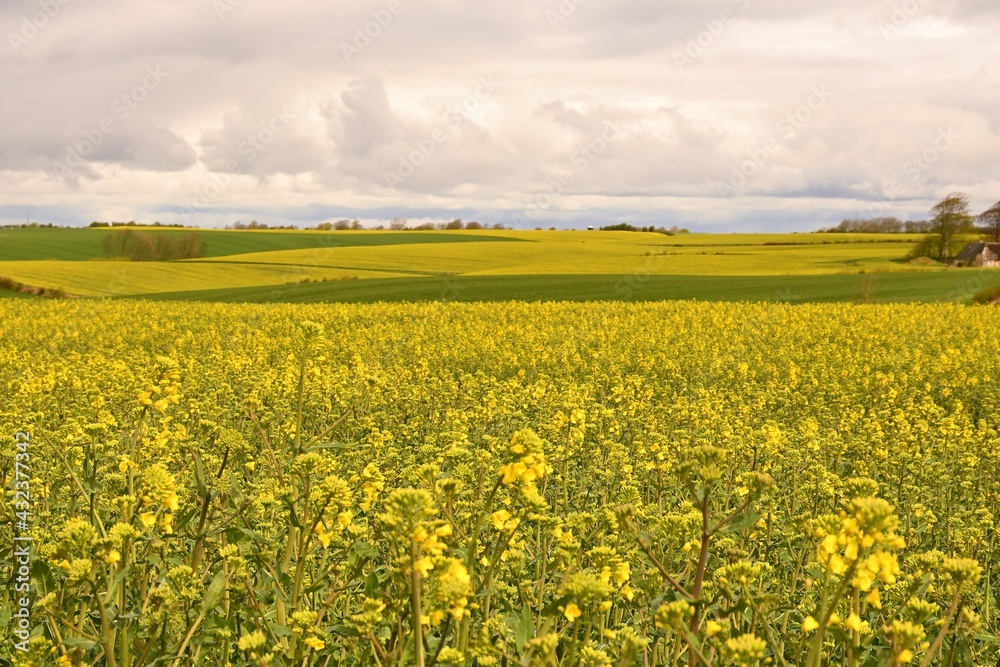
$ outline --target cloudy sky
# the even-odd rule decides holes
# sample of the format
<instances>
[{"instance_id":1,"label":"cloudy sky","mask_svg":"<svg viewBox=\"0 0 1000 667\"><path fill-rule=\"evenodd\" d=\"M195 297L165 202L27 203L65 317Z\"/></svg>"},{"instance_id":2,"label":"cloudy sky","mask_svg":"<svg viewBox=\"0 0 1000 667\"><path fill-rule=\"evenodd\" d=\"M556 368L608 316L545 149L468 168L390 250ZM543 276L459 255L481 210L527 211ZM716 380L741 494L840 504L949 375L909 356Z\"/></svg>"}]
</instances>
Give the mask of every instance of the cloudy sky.
<instances>
[{"instance_id":1,"label":"cloudy sky","mask_svg":"<svg viewBox=\"0 0 1000 667\"><path fill-rule=\"evenodd\" d=\"M1000 7L995 0L558 0L354 0L345 3L322 0L5 0L0 7L0 85L6 100L0 115L0 223L34 221L84 225L93 220L181 222L216 227L239 220L303 226L334 218L436 220L458 218L523 227L567 227L625 221L715 231L811 230L850 217L885 215L921 220L934 200L952 191L966 191L979 211L1000 198Z\"/></svg>"}]
</instances>

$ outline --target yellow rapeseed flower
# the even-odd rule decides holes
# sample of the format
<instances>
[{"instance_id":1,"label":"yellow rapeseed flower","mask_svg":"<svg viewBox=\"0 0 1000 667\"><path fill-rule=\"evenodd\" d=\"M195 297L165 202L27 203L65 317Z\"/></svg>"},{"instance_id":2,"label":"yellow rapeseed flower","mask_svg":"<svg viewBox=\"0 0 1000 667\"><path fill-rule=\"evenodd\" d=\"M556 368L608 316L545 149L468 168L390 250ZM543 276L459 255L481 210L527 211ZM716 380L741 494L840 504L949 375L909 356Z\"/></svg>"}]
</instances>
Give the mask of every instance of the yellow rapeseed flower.
<instances>
[{"instance_id":1,"label":"yellow rapeseed flower","mask_svg":"<svg viewBox=\"0 0 1000 667\"><path fill-rule=\"evenodd\" d=\"M427 556L421 558L414 563L414 568L422 577L426 577L433 568L434 566L434 562L432 558Z\"/></svg>"}]
</instances>

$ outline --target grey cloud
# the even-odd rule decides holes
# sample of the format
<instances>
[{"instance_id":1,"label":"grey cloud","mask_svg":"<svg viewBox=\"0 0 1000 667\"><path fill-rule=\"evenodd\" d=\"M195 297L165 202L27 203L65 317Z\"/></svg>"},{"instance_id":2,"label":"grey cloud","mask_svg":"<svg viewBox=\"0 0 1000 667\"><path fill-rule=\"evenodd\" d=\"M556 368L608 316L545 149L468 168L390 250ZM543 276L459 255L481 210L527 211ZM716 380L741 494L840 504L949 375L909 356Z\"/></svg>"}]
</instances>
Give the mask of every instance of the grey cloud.
<instances>
[{"instance_id":1,"label":"grey cloud","mask_svg":"<svg viewBox=\"0 0 1000 667\"><path fill-rule=\"evenodd\" d=\"M287 107L272 107L252 114L241 110L228 112L224 115L222 127L204 130L200 141L201 161L209 171L266 177L278 174L297 174L321 169L325 160L323 149L302 125L299 110Z\"/></svg>"},{"instance_id":2,"label":"grey cloud","mask_svg":"<svg viewBox=\"0 0 1000 667\"><path fill-rule=\"evenodd\" d=\"M334 140L339 151L350 157L362 157L370 154L372 150L393 140L398 122L390 108L387 93L381 80L372 77L353 81L347 90L340 97L340 108L328 107L328 111L337 115L330 127L330 134Z\"/></svg>"},{"instance_id":3,"label":"grey cloud","mask_svg":"<svg viewBox=\"0 0 1000 667\"><path fill-rule=\"evenodd\" d=\"M148 128L141 131L129 130L111 134L103 144L97 148L91 157L91 161L112 163L128 168L164 172L179 171L192 167L196 162L196 154L193 148L182 138L173 131L163 128Z\"/></svg>"},{"instance_id":4,"label":"grey cloud","mask_svg":"<svg viewBox=\"0 0 1000 667\"><path fill-rule=\"evenodd\" d=\"M73 184L81 177L95 179L101 177L96 168L100 163L130 169L165 172L185 170L195 164L195 152L187 142L169 129L148 126L116 128L106 133L96 126L83 132L53 132L45 134L35 132L11 136L0 133L0 141L4 147L0 154L0 168L35 170L49 172Z\"/></svg>"},{"instance_id":5,"label":"grey cloud","mask_svg":"<svg viewBox=\"0 0 1000 667\"><path fill-rule=\"evenodd\" d=\"M333 141L330 171L327 176L330 183L345 177L360 187L376 189L393 188L410 191L448 191L469 183L478 184L500 179L513 166L510 154L487 129L469 118L461 104L438 106L419 117L392 110L384 83L375 77L351 81L344 93L324 106L329 135ZM488 101L470 96L466 98L473 100L476 107ZM390 175L400 173L399 183L392 186Z\"/></svg>"},{"instance_id":6,"label":"grey cloud","mask_svg":"<svg viewBox=\"0 0 1000 667\"><path fill-rule=\"evenodd\" d=\"M16 54L7 41L39 7L37 0L17 0L0 5L0 85L10 102L0 114L0 183L30 183L33 191L11 186L0 194L0 205L43 196L65 207L81 201L78 183L109 185L86 192L89 206L106 196L109 207L129 204L98 192L121 190L135 171L171 171L183 197L204 172L240 171L259 180L233 180L226 196L252 195L265 205L294 197L321 204L340 203L418 208L435 199L476 211L518 206L563 176L563 196L553 209L586 207L584 196L620 198L623 208L667 207L655 197L716 197L715 185L770 138L780 147L754 174L745 193L778 200L807 217L824 200L826 211L854 206L853 197L875 197L892 178L906 178L907 198L930 198L944 188L963 189L994 202L1000 195L1000 112L990 93L1000 82L995 37L1000 11L994 0L836 0L825 4L792 0L679 0L665 4L638 0L513 0L504 4L451 0L400 0L402 9L348 62L341 50L388 5L388 0L343 3L309 0L288 4L244 1L220 19L209 0L68 1ZM116 128L82 157L71 178L39 178L107 117ZM776 124L799 107L815 85L829 85L837 95L791 137ZM112 110L114 102L139 84L148 66L165 67L168 78L124 119ZM913 179L906 163L949 125L961 133L961 140ZM725 9L736 16L723 32L712 36L692 66L679 70L673 55L710 30ZM581 160L581 152L611 120L624 129L595 159ZM483 77L496 77L497 87L475 110L457 110ZM884 38L878 26L902 7L909 30ZM734 197L718 215L750 221L756 209ZM294 110L295 119L279 132L263 133L275 108ZM148 206L173 197L150 184ZM394 183L391 174L413 170Z\"/></svg>"}]
</instances>

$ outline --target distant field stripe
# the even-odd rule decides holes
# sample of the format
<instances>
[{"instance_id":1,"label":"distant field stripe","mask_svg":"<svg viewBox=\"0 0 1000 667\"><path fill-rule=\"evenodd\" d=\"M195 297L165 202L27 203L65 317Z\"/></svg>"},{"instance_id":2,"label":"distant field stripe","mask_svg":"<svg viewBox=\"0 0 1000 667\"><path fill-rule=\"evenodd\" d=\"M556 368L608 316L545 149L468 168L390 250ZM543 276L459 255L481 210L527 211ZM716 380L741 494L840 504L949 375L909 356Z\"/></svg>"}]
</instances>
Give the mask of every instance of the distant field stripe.
<instances>
[{"instance_id":1,"label":"distant field stripe","mask_svg":"<svg viewBox=\"0 0 1000 667\"><path fill-rule=\"evenodd\" d=\"M789 247L794 246L798 247L851 246L864 246L894 244L903 244L914 245L914 241L910 239L873 239L865 240L811 241L778 241L772 240L757 242L718 242L696 243L674 243L670 242L656 243L644 243L636 245L651 247L674 248L703 248L736 247L752 248L759 247Z\"/></svg>"},{"instance_id":2,"label":"distant field stripe","mask_svg":"<svg viewBox=\"0 0 1000 667\"><path fill-rule=\"evenodd\" d=\"M321 264L293 263L283 262L261 262L234 260L184 260L183 263L188 264L247 265L269 267L277 267L281 266L316 269L333 269L355 271L391 273L406 275L447 276L459 275L453 272L399 269L376 267Z\"/></svg>"},{"instance_id":3,"label":"distant field stripe","mask_svg":"<svg viewBox=\"0 0 1000 667\"><path fill-rule=\"evenodd\" d=\"M968 301L984 284L1000 284L1000 271L985 276L979 272L930 272L780 276L691 276L630 274L620 275L503 275L377 279L296 284L137 295L133 298L190 301L317 303L328 302L364 303L369 302L458 301L651 301L692 299L711 301L777 301L793 303L871 301L888 302Z\"/></svg>"},{"instance_id":4,"label":"distant field stripe","mask_svg":"<svg viewBox=\"0 0 1000 667\"><path fill-rule=\"evenodd\" d=\"M196 234L206 245L205 257L217 257L280 250L389 246L400 245L494 242L499 243L534 243L538 240L472 231L389 231L243 230L131 227L112 228L26 228L0 229L0 261L21 261L57 259L67 261L82 261L104 257L103 240L107 235L127 230L137 233L176 234Z\"/></svg>"}]
</instances>

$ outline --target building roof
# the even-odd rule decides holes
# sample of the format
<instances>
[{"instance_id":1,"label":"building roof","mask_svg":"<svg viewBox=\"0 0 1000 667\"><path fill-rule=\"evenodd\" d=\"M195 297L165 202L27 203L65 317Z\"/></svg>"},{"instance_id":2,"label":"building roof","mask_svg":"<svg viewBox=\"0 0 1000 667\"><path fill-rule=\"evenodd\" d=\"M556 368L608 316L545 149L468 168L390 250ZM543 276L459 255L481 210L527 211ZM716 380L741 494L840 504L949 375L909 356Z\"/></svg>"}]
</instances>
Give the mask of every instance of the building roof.
<instances>
[{"instance_id":1,"label":"building roof","mask_svg":"<svg viewBox=\"0 0 1000 667\"><path fill-rule=\"evenodd\" d=\"M977 242L967 244L965 248L956 256L956 261L973 261L988 248L995 254L1000 255L1000 243L994 243Z\"/></svg>"}]
</instances>

